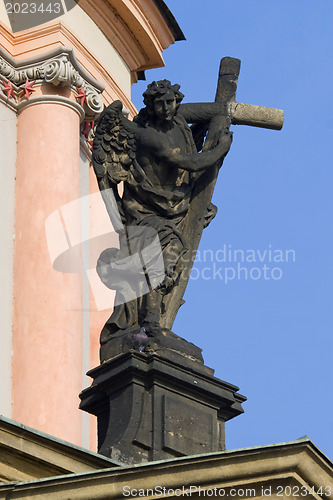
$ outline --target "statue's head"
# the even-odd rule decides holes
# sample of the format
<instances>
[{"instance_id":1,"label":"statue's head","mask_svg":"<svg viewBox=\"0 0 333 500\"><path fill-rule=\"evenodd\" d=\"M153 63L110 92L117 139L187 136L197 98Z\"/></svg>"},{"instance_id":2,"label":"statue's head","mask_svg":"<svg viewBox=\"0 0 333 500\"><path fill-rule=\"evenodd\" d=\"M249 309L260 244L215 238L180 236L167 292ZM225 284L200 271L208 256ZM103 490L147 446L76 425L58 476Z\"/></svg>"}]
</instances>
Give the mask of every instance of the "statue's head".
<instances>
[{"instance_id":1,"label":"statue's head","mask_svg":"<svg viewBox=\"0 0 333 500\"><path fill-rule=\"evenodd\" d=\"M146 104L146 109L149 115L154 115L159 119L168 121L173 119L184 96L179 90L180 86L177 84L173 85L167 80L163 80L161 81L155 81L148 85L147 89L143 94L145 106Z\"/></svg>"}]
</instances>

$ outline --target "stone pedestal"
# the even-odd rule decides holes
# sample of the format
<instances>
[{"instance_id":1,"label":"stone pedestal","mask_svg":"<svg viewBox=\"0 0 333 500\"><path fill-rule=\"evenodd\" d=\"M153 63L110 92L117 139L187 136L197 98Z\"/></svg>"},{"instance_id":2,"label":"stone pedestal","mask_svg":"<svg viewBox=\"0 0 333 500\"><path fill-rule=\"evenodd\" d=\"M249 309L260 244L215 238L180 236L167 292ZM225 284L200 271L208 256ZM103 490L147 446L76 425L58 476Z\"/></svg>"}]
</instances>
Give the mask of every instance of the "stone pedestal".
<instances>
[{"instance_id":1,"label":"stone pedestal","mask_svg":"<svg viewBox=\"0 0 333 500\"><path fill-rule=\"evenodd\" d=\"M243 412L241 405L247 398L237 393L237 387L214 377L214 371L199 362L172 352L162 354L130 352L116 356L88 373L93 379L92 385L80 394L81 401L80 408L98 417L98 452L106 456L130 464L166 459L174 457L225 450L224 426L225 422Z\"/></svg>"}]
</instances>

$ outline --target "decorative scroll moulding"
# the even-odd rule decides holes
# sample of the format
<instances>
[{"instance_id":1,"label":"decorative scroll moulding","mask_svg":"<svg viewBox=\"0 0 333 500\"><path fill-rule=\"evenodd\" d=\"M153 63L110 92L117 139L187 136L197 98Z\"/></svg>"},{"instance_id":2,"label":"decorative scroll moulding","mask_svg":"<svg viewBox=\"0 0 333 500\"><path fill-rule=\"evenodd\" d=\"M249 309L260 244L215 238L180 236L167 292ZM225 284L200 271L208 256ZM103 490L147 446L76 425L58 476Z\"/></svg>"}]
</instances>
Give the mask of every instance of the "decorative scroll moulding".
<instances>
[{"instance_id":1,"label":"decorative scroll moulding","mask_svg":"<svg viewBox=\"0 0 333 500\"><path fill-rule=\"evenodd\" d=\"M5 83L9 81L12 83L16 99L8 98L1 92L0 100L6 101L20 112L28 103L31 104L39 102L55 102L59 99L59 103L71 106L80 114L82 120L93 120L97 118L102 111L104 107L103 101L101 96L104 86L91 77L79 64L74 55L73 49L65 47L59 47L41 57L37 56L26 60L18 61L8 54L4 49L0 48L0 80ZM82 89L85 95L85 98L82 106L72 99L68 98L64 100L66 96L54 94L50 95L34 96L29 99L24 99L19 102L19 95L22 91L18 87L28 80L34 80L36 86L41 86L44 84L50 84L56 87L68 87L74 97L78 94L78 89Z\"/></svg>"}]
</instances>

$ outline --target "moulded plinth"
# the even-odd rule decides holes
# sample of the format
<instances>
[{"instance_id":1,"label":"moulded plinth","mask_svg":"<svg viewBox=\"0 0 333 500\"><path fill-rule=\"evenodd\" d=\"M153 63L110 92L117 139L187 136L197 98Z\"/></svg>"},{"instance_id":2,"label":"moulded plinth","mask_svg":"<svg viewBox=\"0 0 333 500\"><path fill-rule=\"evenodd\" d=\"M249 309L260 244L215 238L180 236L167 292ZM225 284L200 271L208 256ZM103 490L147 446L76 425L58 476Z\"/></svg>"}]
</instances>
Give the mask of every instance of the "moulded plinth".
<instances>
[{"instance_id":1,"label":"moulded plinth","mask_svg":"<svg viewBox=\"0 0 333 500\"><path fill-rule=\"evenodd\" d=\"M224 423L243 412L241 405L247 398L237 393L238 387L215 378L213 370L198 362L179 355L144 353L132 351L113 358L87 373L94 379L92 385L81 393L81 409L98 417L98 450L101 454L128 464L139 463L169 458L225 450Z\"/></svg>"}]
</instances>

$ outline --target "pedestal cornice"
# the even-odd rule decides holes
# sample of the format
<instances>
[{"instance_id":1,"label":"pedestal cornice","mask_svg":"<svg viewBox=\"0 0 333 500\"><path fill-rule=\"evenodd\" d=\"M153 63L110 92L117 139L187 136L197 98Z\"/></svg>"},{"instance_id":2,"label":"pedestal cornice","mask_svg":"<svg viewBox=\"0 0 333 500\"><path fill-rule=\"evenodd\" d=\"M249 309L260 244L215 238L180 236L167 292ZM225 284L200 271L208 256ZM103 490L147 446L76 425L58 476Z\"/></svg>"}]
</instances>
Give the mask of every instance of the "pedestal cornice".
<instances>
[{"instance_id":1,"label":"pedestal cornice","mask_svg":"<svg viewBox=\"0 0 333 500\"><path fill-rule=\"evenodd\" d=\"M80 408L98 417L98 445L99 453L124 463L138 463L180 456L219 451L225 449L224 427L226 421L242 413L242 403L247 399L237 392L238 387L213 377L213 370L199 362L167 349L162 354L150 354L131 351L113 358L87 373L94 379L92 385L80 394L81 401Z\"/></svg>"}]
</instances>

